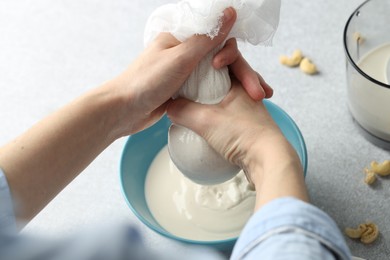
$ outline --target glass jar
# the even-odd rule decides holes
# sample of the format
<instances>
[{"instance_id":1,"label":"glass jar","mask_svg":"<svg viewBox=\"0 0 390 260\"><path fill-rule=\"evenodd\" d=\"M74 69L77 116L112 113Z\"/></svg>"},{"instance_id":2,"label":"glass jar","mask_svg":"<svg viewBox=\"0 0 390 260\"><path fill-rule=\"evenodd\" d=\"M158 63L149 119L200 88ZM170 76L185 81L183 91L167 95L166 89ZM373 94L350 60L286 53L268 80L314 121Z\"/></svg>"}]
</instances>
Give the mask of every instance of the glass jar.
<instances>
[{"instance_id":1,"label":"glass jar","mask_svg":"<svg viewBox=\"0 0 390 260\"><path fill-rule=\"evenodd\" d=\"M344 32L344 45L346 57L347 84L348 102L349 109L353 117L362 129L366 137L375 144L390 150L390 43L390 0L368 0L358 7L351 15L346 24Z\"/></svg>"}]
</instances>

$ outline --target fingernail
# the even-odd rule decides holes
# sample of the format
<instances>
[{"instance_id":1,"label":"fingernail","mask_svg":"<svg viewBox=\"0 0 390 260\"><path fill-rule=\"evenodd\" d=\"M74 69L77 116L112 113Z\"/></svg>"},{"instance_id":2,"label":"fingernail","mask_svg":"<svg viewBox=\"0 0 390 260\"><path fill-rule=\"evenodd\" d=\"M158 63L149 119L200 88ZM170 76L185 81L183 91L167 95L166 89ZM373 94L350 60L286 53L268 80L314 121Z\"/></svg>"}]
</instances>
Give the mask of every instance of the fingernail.
<instances>
[{"instance_id":1,"label":"fingernail","mask_svg":"<svg viewBox=\"0 0 390 260\"><path fill-rule=\"evenodd\" d=\"M224 21L226 22L232 19L232 18L234 14L232 8L233 7L228 7L230 8L226 8L223 13L224 13Z\"/></svg>"}]
</instances>

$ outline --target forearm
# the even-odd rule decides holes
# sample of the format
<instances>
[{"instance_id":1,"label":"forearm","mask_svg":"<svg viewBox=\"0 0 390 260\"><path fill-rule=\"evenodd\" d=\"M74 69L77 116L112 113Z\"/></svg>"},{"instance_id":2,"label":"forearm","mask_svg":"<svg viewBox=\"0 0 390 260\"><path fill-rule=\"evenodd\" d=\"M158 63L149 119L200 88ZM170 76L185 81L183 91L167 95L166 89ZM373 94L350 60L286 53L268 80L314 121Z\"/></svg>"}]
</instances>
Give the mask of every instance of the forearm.
<instances>
[{"instance_id":1,"label":"forearm","mask_svg":"<svg viewBox=\"0 0 390 260\"><path fill-rule=\"evenodd\" d=\"M255 210L257 210L267 203L275 199L285 197L293 197L308 202L309 200L304 180L303 170L298 156L293 148L283 136L274 135L266 141L260 142L254 144L251 152L253 159L250 165L249 171L256 189L256 203Z\"/></svg>"},{"instance_id":2,"label":"forearm","mask_svg":"<svg viewBox=\"0 0 390 260\"><path fill-rule=\"evenodd\" d=\"M109 86L104 86L91 91L39 122L26 132L0 149L0 166L6 175L16 207L15 211L17 218L26 221L32 218L70 182L103 150L114 141L118 134L114 132L116 121L120 119L114 115L121 103L116 100L115 94L109 93Z\"/></svg>"}]
</instances>

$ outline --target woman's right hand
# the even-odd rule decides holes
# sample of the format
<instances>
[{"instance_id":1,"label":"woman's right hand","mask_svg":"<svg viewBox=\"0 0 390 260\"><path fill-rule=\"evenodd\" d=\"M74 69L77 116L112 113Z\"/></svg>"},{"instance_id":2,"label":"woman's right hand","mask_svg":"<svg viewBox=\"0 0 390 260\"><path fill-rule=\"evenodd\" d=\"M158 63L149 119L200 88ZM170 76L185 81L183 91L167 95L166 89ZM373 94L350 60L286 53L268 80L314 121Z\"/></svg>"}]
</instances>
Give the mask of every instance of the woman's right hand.
<instances>
[{"instance_id":1,"label":"woman's right hand","mask_svg":"<svg viewBox=\"0 0 390 260\"><path fill-rule=\"evenodd\" d=\"M255 186L257 191L262 190L258 195L257 207L274 198L281 196L295 196L307 201L306 189L303 180L303 170L298 156L266 109L262 101L256 101L252 99L237 80L233 79L231 89L227 96L218 104L210 105L201 104L184 99L178 99L171 102L168 106L167 113L173 123L189 128L201 136L218 152L228 161L241 167ZM284 185L283 192L274 193Z\"/></svg>"},{"instance_id":2,"label":"woman's right hand","mask_svg":"<svg viewBox=\"0 0 390 260\"><path fill-rule=\"evenodd\" d=\"M173 101L168 107L168 115L173 123L189 128L201 136L218 152L231 163L238 165L244 169L248 168L250 163L248 160L252 149L258 143L264 145L272 139L284 143L284 138L280 130L265 108L264 104L260 101L255 101L249 97L247 93L238 81L233 78L231 90L221 103L213 105L204 105L184 99L180 99Z\"/></svg>"}]
</instances>

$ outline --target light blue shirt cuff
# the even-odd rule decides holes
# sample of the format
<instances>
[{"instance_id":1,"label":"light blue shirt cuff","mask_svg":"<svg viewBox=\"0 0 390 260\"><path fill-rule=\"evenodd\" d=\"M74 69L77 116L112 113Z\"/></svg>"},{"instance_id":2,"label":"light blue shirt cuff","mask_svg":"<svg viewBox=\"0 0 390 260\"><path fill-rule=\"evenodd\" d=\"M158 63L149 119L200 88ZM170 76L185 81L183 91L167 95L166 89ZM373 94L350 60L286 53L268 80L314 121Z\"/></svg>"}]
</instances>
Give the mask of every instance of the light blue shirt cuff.
<instances>
[{"instance_id":1,"label":"light blue shirt cuff","mask_svg":"<svg viewBox=\"0 0 390 260\"><path fill-rule=\"evenodd\" d=\"M6 177L1 169L0 170L0 231L3 233L10 232L15 233L17 232L15 216L13 208L13 205L11 195Z\"/></svg>"},{"instance_id":2,"label":"light blue shirt cuff","mask_svg":"<svg viewBox=\"0 0 390 260\"><path fill-rule=\"evenodd\" d=\"M234 248L231 259L298 259L302 260L311 259L351 259L350 252L346 244L343 236L335 223L328 215L316 207L312 205L296 199L288 197L274 200L264 206L252 216L242 232Z\"/></svg>"}]
</instances>

